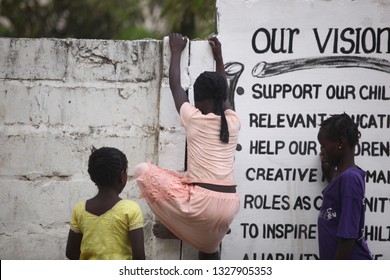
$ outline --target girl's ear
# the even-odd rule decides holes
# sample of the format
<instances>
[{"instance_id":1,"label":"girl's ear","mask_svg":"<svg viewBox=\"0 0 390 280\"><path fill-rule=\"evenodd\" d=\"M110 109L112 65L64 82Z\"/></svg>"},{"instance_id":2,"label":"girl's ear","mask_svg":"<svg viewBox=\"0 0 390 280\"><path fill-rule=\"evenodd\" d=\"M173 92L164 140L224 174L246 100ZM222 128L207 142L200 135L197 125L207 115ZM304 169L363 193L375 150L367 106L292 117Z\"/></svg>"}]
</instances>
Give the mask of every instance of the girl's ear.
<instances>
[{"instance_id":1,"label":"girl's ear","mask_svg":"<svg viewBox=\"0 0 390 280\"><path fill-rule=\"evenodd\" d=\"M338 149L341 150L347 145L345 137L340 137L338 140Z\"/></svg>"},{"instance_id":2,"label":"girl's ear","mask_svg":"<svg viewBox=\"0 0 390 280\"><path fill-rule=\"evenodd\" d=\"M120 180L121 180L121 184L124 186L126 185L128 177L127 172L127 170L122 170Z\"/></svg>"}]
</instances>

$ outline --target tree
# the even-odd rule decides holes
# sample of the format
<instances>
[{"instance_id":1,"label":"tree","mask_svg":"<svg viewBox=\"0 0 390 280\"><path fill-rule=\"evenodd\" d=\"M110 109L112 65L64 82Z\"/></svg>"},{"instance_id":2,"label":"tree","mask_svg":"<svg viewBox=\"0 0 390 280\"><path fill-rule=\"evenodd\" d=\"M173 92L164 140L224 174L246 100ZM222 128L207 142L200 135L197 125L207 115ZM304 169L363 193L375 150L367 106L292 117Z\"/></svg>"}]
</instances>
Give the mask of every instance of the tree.
<instances>
[{"instance_id":1,"label":"tree","mask_svg":"<svg viewBox=\"0 0 390 280\"><path fill-rule=\"evenodd\" d=\"M108 1L96 0L0 0L0 16L7 21L9 26L0 28L0 35L11 37L56 37L63 38L67 37L76 38L115 39L135 39L141 36L147 36L151 34L142 28L143 20L143 15L142 11L141 0L112 0Z\"/></svg>"},{"instance_id":2,"label":"tree","mask_svg":"<svg viewBox=\"0 0 390 280\"><path fill-rule=\"evenodd\" d=\"M130 40L148 37L155 38L161 38L172 32L179 32L191 38L202 38L214 32L215 0L150 0L146 1L136 0L0 0L0 36L37 38L38 37L74 38L97 39L125 39ZM145 25L145 8L160 12L157 16L152 12L152 20L157 27L165 26L165 28L157 28L148 30Z\"/></svg>"},{"instance_id":3,"label":"tree","mask_svg":"<svg viewBox=\"0 0 390 280\"><path fill-rule=\"evenodd\" d=\"M216 0L168 0L164 2L161 17L167 17L169 26L172 32L175 32L184 34L191 38L197 37L202 38L214 32L215 32L215 14Z\"/></svg>"}]
</instances>

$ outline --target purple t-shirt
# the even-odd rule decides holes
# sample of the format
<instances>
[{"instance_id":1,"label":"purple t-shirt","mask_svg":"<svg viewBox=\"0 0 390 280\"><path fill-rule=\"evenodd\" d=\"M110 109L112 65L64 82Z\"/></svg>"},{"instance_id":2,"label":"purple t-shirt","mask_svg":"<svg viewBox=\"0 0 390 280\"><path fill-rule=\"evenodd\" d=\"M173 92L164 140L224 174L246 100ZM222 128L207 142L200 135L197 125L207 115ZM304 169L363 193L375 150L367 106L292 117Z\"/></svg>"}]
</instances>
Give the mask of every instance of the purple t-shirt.
<instances>
[{"instance_id":1,"label":"purple t-shirt","mask_svg":"<svg viewBox=\"0 0 390 280\"><path fill-rule=\"evenodd\" d=\"M338 242L340 238L353 239L357 239L349 259L372 259L372 256L368 248L367 243L364 237L365 215L365 172L358 168L352 167L347 169L341 174L331 181L327 187L323 191L323 201L318 218L318 238L320 259L334 259Z\"/></svg>"}]
</instances>

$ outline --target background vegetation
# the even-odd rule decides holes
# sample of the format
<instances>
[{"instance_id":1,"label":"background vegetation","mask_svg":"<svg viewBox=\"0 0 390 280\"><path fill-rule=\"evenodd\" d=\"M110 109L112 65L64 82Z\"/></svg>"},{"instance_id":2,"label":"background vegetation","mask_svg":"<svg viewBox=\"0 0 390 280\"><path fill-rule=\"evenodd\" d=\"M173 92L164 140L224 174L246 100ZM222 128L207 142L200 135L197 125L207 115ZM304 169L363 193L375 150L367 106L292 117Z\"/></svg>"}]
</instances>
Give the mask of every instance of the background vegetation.
<instances>
[{"instance_id":1,"label":"background vegetation","mask_svg":"<svg viewBox=\"0 0 390 280\"><path fill-rule=\"evenodd\" d=\"M131 40L147 38L161 39L168 34L174 32L182 33L192 39L197 38L204 38L214 32L215 14L215 0L0 0L0 37L38 38L43 37L67 38L102 39L120 39Z\"/></svg>"}]
</instances>

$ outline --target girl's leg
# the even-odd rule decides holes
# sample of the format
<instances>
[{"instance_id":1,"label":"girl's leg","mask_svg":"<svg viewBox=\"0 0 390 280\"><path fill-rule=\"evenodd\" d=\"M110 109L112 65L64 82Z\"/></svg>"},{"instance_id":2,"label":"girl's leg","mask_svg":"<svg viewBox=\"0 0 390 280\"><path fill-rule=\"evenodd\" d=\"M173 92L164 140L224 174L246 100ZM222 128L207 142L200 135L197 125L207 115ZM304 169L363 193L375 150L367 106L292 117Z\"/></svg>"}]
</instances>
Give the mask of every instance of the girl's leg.
<instances>
[{"instance_id":1,"label":"girl's leg","mask_svg":"<svg viewBox=\"0 0 390 280\"><path fill-rule=\"evenodd\" d=\"M154 225L153 226L153 231L154 235L158 238L165 239L178 239L178 237L173 234L168 228L163 225L160 221L156 221Z\"/></svg>"},{"instance_id":2,"label":"girl's leg","mask_svg":"<svg viewBox=\"0 0 390 280\"><path fill-rule=\"evenodd\" d=\"M174 226L172 223L177 215L181 216L182 211L176 207L181 203L175 202L177 197L185 197L180 200L186 201L190 191L184 189L181 183L181 178L178 174L168 170L156 167L148 162L144 162L136 165L134 169L134 176L141 191L141 197L145 198L149 206L156 217L156 221L152 229L155 236L162 239L180 239L169 229L169 225ZM166 225L169 220L168 226Z\"/></svg>"},{"instance_id":3,"label":"girl's leg","mask_svg":"<svg viewBox=\"0 0 390 280\"><path fill-rule=\"evenodd\" d=\"M137 164L135 168L134 169L134 177L137 178L141 176L141 175L149 170L149 167L147 163L145 162L143 163L141 163Z\"/></svg>"},{"instance_id":4,"label":"girl's leg","mask_svg":"<svg viewBox=\"0 0 390 280\"><path fill-rule=\"evenodd\" d=\"M141 197L145 198L156 219L178 238L186 242L199 250L199 259L211 259L220 260L220 253L218 249L219 244L228 229L228 225L239 207L239 197L235 194L224 195L221 199L220 195L206 189L183 183L182 176L177 173L157 167L149 163L141 163L135 167L134 174L138 185L141 191ZM154 231L157 237L166 238L170 235L167 231L154 229ZM216 216L218 218L223 214L226 216L216 230L213 222ZM205 231L212 232L213 236L203 236ZM224 209L221 213L217 213L212 209L218 208ZM207 205L213 205L209 210Z\"/></svg>"},{"instance_id":5,"label":"girl's leg","mask_svg":"<svg viewBox=\"0 0 390 280\"><path fill-rule=\"evenodd\" d=\"M210 254L211 253L207 253L199 251L199 255L198 256L199 260L220 260L220 255L218 251Z\"/></svg>"}]
</instances>

